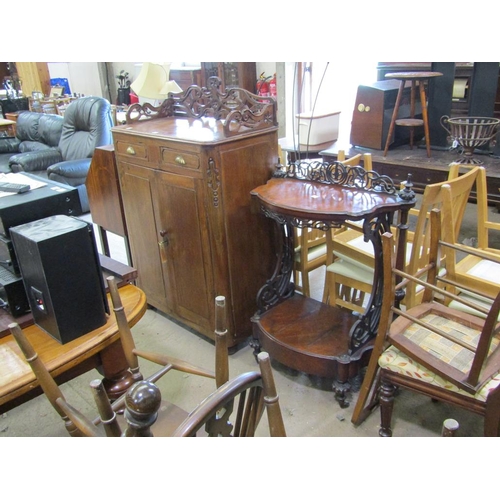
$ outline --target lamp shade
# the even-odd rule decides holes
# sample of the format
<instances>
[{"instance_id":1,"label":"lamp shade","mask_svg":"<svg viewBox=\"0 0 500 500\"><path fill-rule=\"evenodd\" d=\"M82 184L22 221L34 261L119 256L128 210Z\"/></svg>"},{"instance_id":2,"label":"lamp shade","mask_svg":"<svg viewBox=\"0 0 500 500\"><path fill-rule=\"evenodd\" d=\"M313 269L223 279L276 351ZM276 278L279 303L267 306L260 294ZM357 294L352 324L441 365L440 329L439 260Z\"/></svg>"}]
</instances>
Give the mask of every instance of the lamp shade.
<instances>
[{"instance_id":1,"label":"lamp shade","mask_svg":"<svg viewBox=\"0 0 500 500\"><path fill-rule=\"evenodd\" d=\"M141 70L136 80L131 85L132 90L139 96L141 97L153 99L165 99L168 95L169 92L176 93L182 92L182 90L175 81L169 79L170 63L157 64L147 62L142 65Z\"/></svg>"}]
</instances>

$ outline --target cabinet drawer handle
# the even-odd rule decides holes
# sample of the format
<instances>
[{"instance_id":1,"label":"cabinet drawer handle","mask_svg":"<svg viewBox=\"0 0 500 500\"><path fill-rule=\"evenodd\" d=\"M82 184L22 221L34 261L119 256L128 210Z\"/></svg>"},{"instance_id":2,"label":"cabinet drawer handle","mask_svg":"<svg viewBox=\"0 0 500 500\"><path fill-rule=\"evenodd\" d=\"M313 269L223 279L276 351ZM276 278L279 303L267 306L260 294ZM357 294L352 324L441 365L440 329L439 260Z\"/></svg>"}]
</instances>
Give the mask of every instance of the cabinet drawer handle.
<instances>
[{"instance_id":1,"label":"cabinet drawer handle","mask_svg":"<svg viewBox=\"0 0 500 500\"><path fill-rule=\"evenodd\" d=\"M133 147L131 146L129 146L126 151L128 153L126 154L135 155L136 153Z\"/></svg>"},{"instance_id":2,"label":"cabinet drawer handle","mask_svg":"<svg viewBox=\"0 0 500 500\"><path fill-rule=\"evenodd\" d=\"M183 157L179 155L175 158L175 162L181 165L185 165L186 163Z\"/></svg>"}]
</instances>

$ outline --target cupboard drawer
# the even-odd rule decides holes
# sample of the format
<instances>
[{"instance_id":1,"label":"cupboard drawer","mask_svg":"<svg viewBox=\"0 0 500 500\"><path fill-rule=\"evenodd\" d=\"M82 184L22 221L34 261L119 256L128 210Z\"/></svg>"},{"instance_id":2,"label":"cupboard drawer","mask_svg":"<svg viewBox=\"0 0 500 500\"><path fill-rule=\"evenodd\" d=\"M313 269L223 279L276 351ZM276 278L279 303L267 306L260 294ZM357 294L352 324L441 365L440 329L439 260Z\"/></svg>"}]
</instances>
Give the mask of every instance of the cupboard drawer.
<instances>
[{"instance_id":1,"label":"cupboard drawer","mask_svg":"<svg viewBox=\"0 0 500 500\"><path fill-rule=\"evenodd\" d=\"M161 163L164 164L193 169L200 169L200 160L198 155L191 153L183 151L166 148L161 148Z\"/></svg>"},{"instance_id":2,"label":"cupboard drawer","mask_svg":"<svg viewBox=\"0 0 500 500\"><path fill-rule=\"evenodd\" d=\"M146 146L142 144L138 143L129 142L121 141L117 141L115 145L117 153L121 155L130 156L131 158L148 159L148 151Z\"/></svg>"}]
</instances>

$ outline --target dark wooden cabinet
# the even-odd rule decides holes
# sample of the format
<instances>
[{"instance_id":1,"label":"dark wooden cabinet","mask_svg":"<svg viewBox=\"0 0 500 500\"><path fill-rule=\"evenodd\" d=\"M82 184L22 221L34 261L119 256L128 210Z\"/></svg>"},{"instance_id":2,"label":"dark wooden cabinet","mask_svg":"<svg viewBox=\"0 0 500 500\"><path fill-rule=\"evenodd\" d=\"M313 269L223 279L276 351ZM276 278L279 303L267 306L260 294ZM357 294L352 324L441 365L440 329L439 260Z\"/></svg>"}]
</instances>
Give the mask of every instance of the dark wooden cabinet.
<instances>
[{"instance_id":1,"label":"dark wooden cabinet","mask_svg":"<svg viewBox=\"0 0 500 500\"><path fill-rule=\"evenodd\" d=\"M395 80L386 80L367 85L359 85L354 106L351 126L350 141L352 145L383 150L386 142L400 84ZM405 87L401 104L399 108L398 118L407 118L411 116L410 97L410 87ZM399 145L409 142L410 133L407 127L396 127L391 140L393 146ZM421 107L419 103L416 109L417 116L421 116Z\"/></svg>"},{"instance_id":2,"label":"dark wooden cabinet","mask_svg":"<svg viewBox=\"0 0 500 500\"><path fill-rule=\"evenodd\" d=\"M226 296L228 316L229 346L234 346L252 334L251 318L256 310L256 297L259 289L271 274L274 266L274 235L272 223L251 205L250 190L270 179L278 160L277 126L226 137L221 122L212 119L168 118L141 121L113 128L117 164L133 262L138 272L137 285L146 292L148 303L209 338L214 338L215 313L214 306L215 296Z\"/></svg>"},{"instance_id":3,"label":"dark wooden cabinet","mask_svg":"<svg viewBox=\"0 0 500 500\"><path fill-rule=\"evenodd\" d=\"M252 93L256 93L256 85L257 79L255 62L202 62L202 83L204 87L211 76L217 76L222 82L223 91L227 88L238 87L245 89Z\"/></svg>"},{"instance_id":4,"label":"dark wooden cabinet","mask_svg":"<svg viewBox=\"0 0 500 500\"><path fill-rule=\"evenodd\" d=\"M182 89L184 92L189 86L194 85L201 86L201 68L195 69L186 67L181 69L170 69L170 79L175 81Z\"/></svg>"}]
</instances>

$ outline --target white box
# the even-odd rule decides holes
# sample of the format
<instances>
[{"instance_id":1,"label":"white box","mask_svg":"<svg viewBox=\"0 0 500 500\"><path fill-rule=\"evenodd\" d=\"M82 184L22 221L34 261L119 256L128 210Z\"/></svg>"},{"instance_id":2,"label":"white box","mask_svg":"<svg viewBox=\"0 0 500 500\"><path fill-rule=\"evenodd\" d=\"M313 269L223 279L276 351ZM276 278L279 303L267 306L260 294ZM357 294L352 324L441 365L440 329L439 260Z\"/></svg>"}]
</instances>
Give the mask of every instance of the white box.
<instances>
[{"instance_id":1,"label":"white box","mask_svg":"<svg viewBox=\"0 0 500 500\"><path fill-rule=\"evenodd\" d=\"M334 141L338 139L339 131L339 119L340 111L314 115L311 112L301 113L295 116L298 120L298 125L299 145L315 145Z\"/></svg>"}]
</instances>

